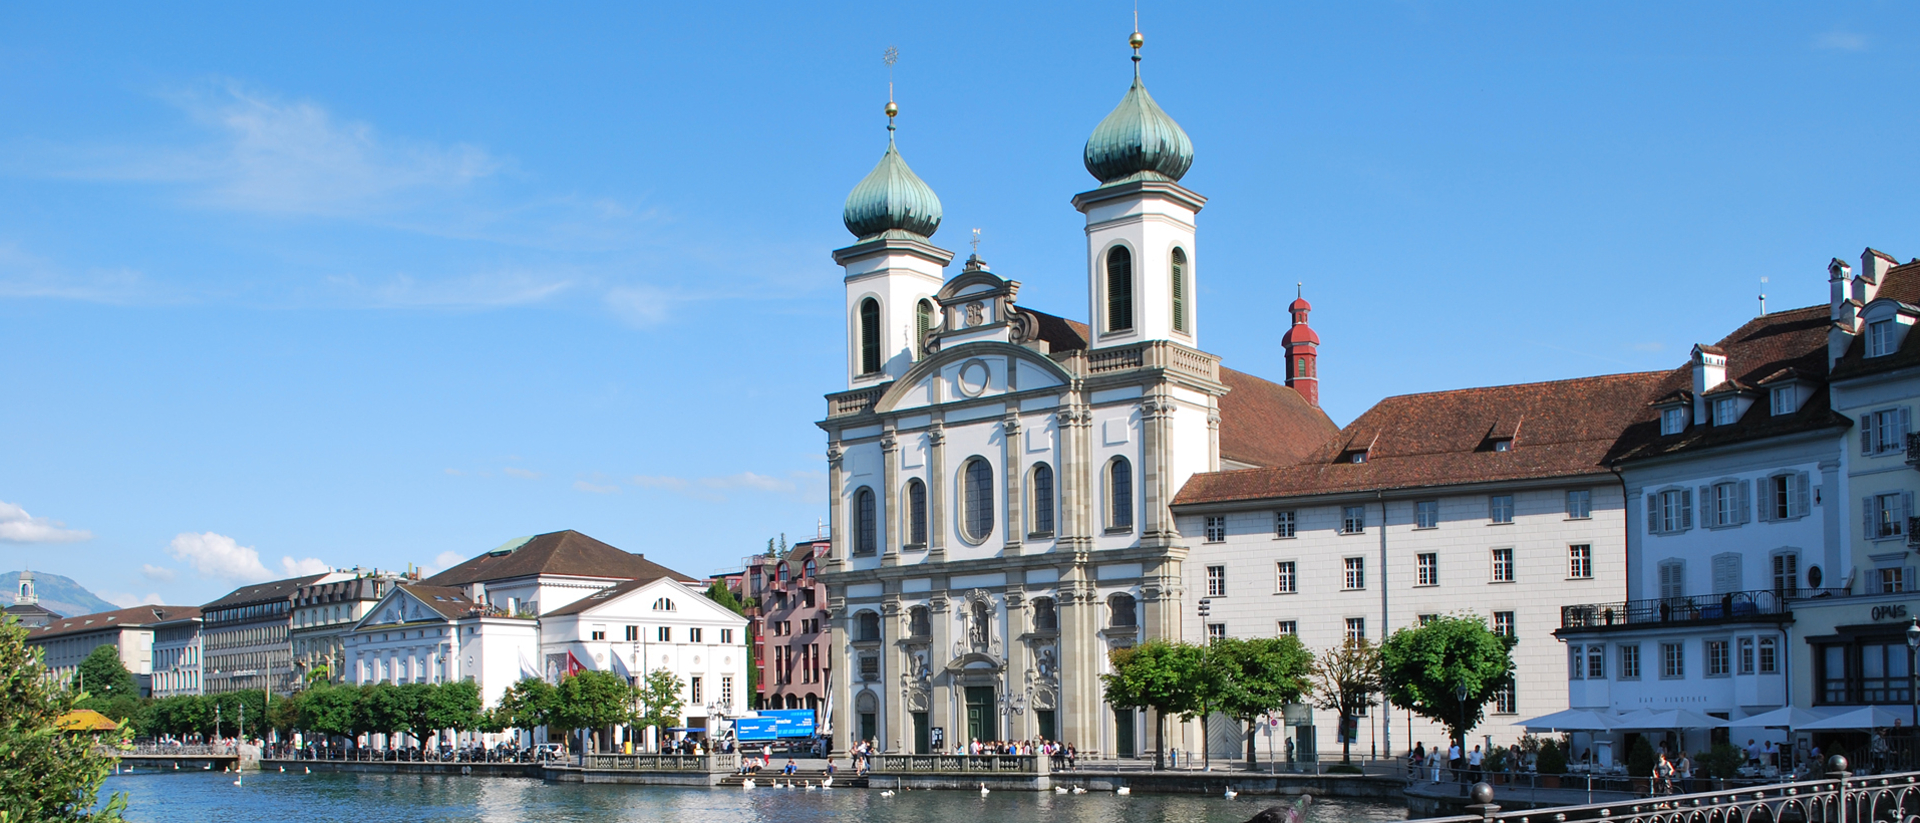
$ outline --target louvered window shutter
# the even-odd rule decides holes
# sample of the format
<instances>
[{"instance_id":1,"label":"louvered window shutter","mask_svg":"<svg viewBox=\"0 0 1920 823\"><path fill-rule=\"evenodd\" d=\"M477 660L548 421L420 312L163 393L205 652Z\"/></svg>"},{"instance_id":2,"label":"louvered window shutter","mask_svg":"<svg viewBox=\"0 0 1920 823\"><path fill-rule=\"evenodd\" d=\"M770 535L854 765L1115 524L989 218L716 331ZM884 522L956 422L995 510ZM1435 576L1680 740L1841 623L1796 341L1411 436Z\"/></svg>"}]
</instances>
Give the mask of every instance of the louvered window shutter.
<instances>
[{"instance_id":1,"label":"louvered window shutter","mask_svg":"<svg viewBox=\"0 0 1920 823\"><path fill-rule=\"evenodd\" d=\"M1810 476L1805 472L1799 472L1793 476L1791 493L1792 515L1796 517L1804 516L1810 513L1809 498Z\"/></svg>"},{"instance_id":2,"label":"louvered window shutter","mask_svg":"<svg viewBox=\"0 0 1920 823\"><path fill-rule=\"evenodd\" d=\"M1859 418L1860 428L1860 446L1863 455L1874 455L1874 425L1876 414L1869 412L1864 414Z\"/></svg>"},{"instance_id":3,"label":"louvered window shutter","mask_svg":"<svg viewBox=\"0 0 1920 823\"><path fill-rule=\"evenodd\" d=\"M1901 496L1901 509L1895 522L1895 533L1906 534L1909 520L1913 512L1913 492L1903 492Z\"/></svg>"},{"instance_id":4,"label":"louvered window shutter","mask_svg":"<svg viewBox=\"0 0 1920 823\"><path fill-rule=\"evenodd\" d=\"M1749 480L1741 480L1738 485L1738 499L1739 515L1736 522L1743 524L1751 522L1752 508L1752 494L1753 482Z\"/></svg>"},{"instance_id":5,"label":"louvered window shutter","mask_svg":"<svg viewBox=\"0 0 1920 823\"><path fill-rule=\"evenodd\" d=\"M1659 493L1647 492L1645 497L1647 512L1647 519L1646 528L1648 533L1659 533L1663 530L1659 515Z\"/></svg>"},{"instance_id":6,"label":"louvered window shutter","mask_svg":"<svg viewBox=\"0 0 1920 823\"><path fill-rule=\"evenodd\" d=\"M1171 256L1171 276L1173 311L1173 330L1183 332L1187 330L1186 315L1186 258L1182 249L1174 249Z\"/></svg>"},{"instance_id":7,"label":"louvered window shutter","mask_svg":"<svg viewBox=\"0 0 1920 823\"><path fill-rule=\"evenodd\" d=\"M1868 539L1880 538L1878 520L1875 516L1874 505L1874 500L1872 496L1862 497L1863 532Z\"/></svg>"},{"instance_id":8,"label":"louvered window shutter","mask_svg":"<svg viewBox=\"0 0 1920 823\"><path fill-rule=\"evenodd\" d=\"M1717 519L1716 503L1712 486L1699 486L1696 498L1699 502L1702 509L1702 519L1703 525L1712 526L1718 523Z\"/></svg>"},{"instance_id":9,"label":"louvered window shutter","mask_svg":"<svg viewBox=\"0 0 1920 823\"><path fill-rule=\"evenodd\" d=\"M1740 567L1738 555L1721 555L1713 558L1713 590L1715 594L1722 594L1740 590Z\"/></svg>"},{"instance_id":10,"label":"louvered window shutter","mask_svg":"<svg viewBox=\"0 0 1920 823\"><path fill-rule=\"evenodd\" d=\"M1692 516L1693 502L1691 490L1680 490L1681 504L1680 531L1685 531L1692 528Z\"/></svg>"},{"instance_id":11,"label":"louvered window shutter","mask_svg":"<svg viewBox=\"0 0 1920 823\"><path fill-rule=\"evenodd\" d=\"M1889 451L1903 451L1905 447L1906 434L1911 431L1910 407L1901 407L1898 411L1899 424L1898 429L1891 437L1883 437L1888 443Z\"/></svg>"}]
</instances>

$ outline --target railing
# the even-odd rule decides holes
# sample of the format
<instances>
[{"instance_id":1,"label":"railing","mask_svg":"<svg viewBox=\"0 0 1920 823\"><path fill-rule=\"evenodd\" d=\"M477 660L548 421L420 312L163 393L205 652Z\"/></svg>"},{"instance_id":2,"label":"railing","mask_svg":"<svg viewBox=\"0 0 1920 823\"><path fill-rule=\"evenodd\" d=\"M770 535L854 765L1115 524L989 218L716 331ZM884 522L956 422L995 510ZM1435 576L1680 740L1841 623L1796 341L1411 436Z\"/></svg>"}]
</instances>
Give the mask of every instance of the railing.
<instances>
[{"instance_id":1,"label":"railing","mask_svg":"<svg viewBox=\"0 0 1920 823\"><path fill-rule=\"evenodd\" d=\"M1037 774L1048 774L1048 757L1039 755L922 755L881 754L872 756L872 771L880 773L948 774L953 773Z\"/></svg>"},{"instance_id":2,"label":"railing","mask_svg":"<svg viewBox=\"0 0 1920 823\"><path fill-rule=\"evenodd\" d=\"M230 745L199 745L138 744L119 752L120 757L180 757L213 756L227 757L237 755L235 747Z\"/></svg>"},{"instance_id":3,"label":"railing","mask_svg":"<svg viewBox=\"0 0 1920 823\"><path fill-rule=\"evenodd\" d=\"M1603 821L1631 823L1679 823L1683 821L1883 821L1907 821L1920 814L1920 771L1855 778L1840 769L1827 779L1690 794L1673 794L1625 801L1541 809L1501 811L1499 792L1484 784L1475 785L1472 795L1474 814L1428 819L1425 823L1468 823L1492 821ZM1836 757L1837 764L1844 770L1846 759Z\"/></svg>"},{"instance_id":4,"label":"railing","mask_svg":"<svg viewBox=\"0 0 1920 823\"><path fill-rule=\"evenodd\" d=\"M1769 619L1783 619L1790 615L1786 595L1769 590L1759 590L1716 594L1698 595L1605 603L1562 606L1562 629L1598 628L1648 624Z\"/></svg>"},{"instance_id":5,"label":"railing","mask_svg":"<svg viewBox=\"0 0 1920 823\"><path fill-rule=\"evenodd\" d=\"M1154 342L1096 350L1087 354L1087 374L1097 374L1141 368L1162 368L1215 380L1219 380L1219 360L1211 355L1166 341Z\"/></svg>"},{"instance_id":6,"label":"railing","mask_svg":"<svg viewBox=\"0 0 1920 823\"><path fill-rule=\"evenodd\" d=\"M1910 466L1920 467L1920 432L1911 432L1906 434L1905 449L1905 463Z\"/></svg>"},{"instance_id":7,"label":"railing","mask_svg":"<svg viewBox=\"0 0 1920 823\"><path fill-rule=\"evenodd\" d=\"M829 409L828 418L856 415L870 411L884 392L884 388L871 388L828 395Z\"/></svg>"},{"instance_id":8,"label":"railing","mask_svg":"<svg viewBox=\"0 0 1920 823\"><path fill-rule=\"evenodd\" d=\"M590 770L615 770L619 771L724 773L738 770L740 756L736 753L718 753L702 755L651 754L588 754L583 756L583 767Z\"/></svg>"}]
</instances>

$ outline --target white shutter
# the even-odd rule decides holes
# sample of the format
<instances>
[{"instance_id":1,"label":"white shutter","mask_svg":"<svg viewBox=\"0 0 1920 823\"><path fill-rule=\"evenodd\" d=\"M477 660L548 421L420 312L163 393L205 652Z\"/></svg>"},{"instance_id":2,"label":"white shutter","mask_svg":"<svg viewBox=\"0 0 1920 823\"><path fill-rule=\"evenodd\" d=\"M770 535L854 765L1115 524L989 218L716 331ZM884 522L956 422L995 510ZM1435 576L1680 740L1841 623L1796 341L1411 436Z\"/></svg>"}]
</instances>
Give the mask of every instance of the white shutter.
<instances>
[{"instance_id":1,"label":"white shutter","mask_svg":"<svg viewBox=\"0 0 1920 823\"><path fill-rule=\"evenodd\" d=\"M1859 419L1860 427L1860 447L1863 455L1874 455L1874 429L1875 415L1872 411L1861 415Z\"/></svg>"},{"instance_id":2,"label":"white shutter","mask_svg":"<svg viewBox=\"0 0 1920 823\"><path fill-rule=\"evenodd\" d=\"M1916 568L1912 566L1908 566L1904 568L1903 583L1903 590L1910 592L1915 591L1920 581L1916 581Z\"/></svg>"},{"instance_id":3,"label":"white shutter","mask_svg":"<svg viewBox=\"0 0 1920 823\"><path fill-rule=\"evenodd\" d=\"M1898 408L1898 429L1892 438L1885 438L1891 441L1893 450L1903 450L1905 443L1905 435L1911 431L1911 414L1910 407L1902 407Z\"/></svg>"},{"instance_id":4,"label":"white shutter","mask_svg":"<svg viewBox=\"0 0 1920 823\"><path fill-rule=\"evenodd\" d=\"M1874 509L1874 500L1872 496L1862 497L1863 534L1868 540L1880 537Z\"/></svg>"},{"instance_id":5,"label":"white shutter","mask_svg":"<svg viewBox=\"0 0 1920 823\"><path fill-rule=\"evenodd\" d=\"M1741 590L1741 557L1737 554L1728 553L1716 556L1712 559L1713 567L1713 594L1724 594Z\"/></svg>"},{"instance_id":6,"label":"white shutter","mask_svg":"<svg viewBox=\"0 0 1920 823\"><path fill-rule=\"evenodd\" d=\"M1742 524L1751 523L1752 515L1752 500L1753 480L1741 480L1738 485L1738 504L1739 512L1736 522Z\"/></svg>"},{"instance_id":7,"label":"white shutter","mask_svg":"<svg viewBox=\"0 0 1920 823\"><path fill-rule=\"evenodd\" d=\"M1681 514L1679 530L1683 532L1692 528L1692 510L1693 506L1692 491L1682 489L1680 493L1681 501Z\"/></svg>"},{"instance_id":8,"label":"white shutter","mask_svg":"<svg viewBox=\"0 0 1920 823\"><path fill-rule=\"evenodd\" d=\"M1913 502L1914 496L1912 492L1903 492L1900 499L1900 510L1898 514L1898 518L1895 522L1898 530L1902 534L1907 534L1909 519L1913 514Z\"/></svg>"},{"instance_id":9,"label":"white shutter","mask_svg":"<svg viewBox=\"0 0 1920 823\"><path fill-rule=\"evenodd\" d=\"M1658 505L1659 495L1654 492L1646 492L1645 497L1647 511L1646 524L1646 531L1651 534L1657 534L1661 532Z\"/></svg>"},{"instance_id":10,"label":"white shutter","mask_svg":"<svg viewBox=\"0 0 1920 823\"><path fill-rule=\"evenodd\" d=\"M1792 516L1799 517L1810 514L1809 497L1810 480L1808 472L1800 472L1793 475L1791 497Z\"/></svg>"},{"instance_id":11,"label":"white shutter","mask_svg":"<svg viewBox=\"0 0 1920 823\"><path fill-rule=\"evenodd\" d=\"M1660 598L1665 599L1677 598L1682 595L1684 584L1684 565L1682 561L1670 560L1659 564L1659 576Z\"/></svg>"},{"instance_id":12,"label":"white shutter","mask_svg":"<svg viewBox=\"0 0 1920 823\"><path fill-rule=\"evenodd\" d=\"M1770 476L1758 480L1757 509L1758 519L1762 522L1769 522L1773 520L1775 501L1774 477Z\"/></svg>"},{"instance_id":13,"label":"white shutter","mask_svg":"<svg viewBox=\"0 0 1920 823\"><path fill-rule=\"evenodd\" d=\"M1718 525L1716 503L1712 486L1705 485L1698 487L1698 493L1696 497L1702 510L1702 525L1711 526Z\"/></svg>"}]
</instances>

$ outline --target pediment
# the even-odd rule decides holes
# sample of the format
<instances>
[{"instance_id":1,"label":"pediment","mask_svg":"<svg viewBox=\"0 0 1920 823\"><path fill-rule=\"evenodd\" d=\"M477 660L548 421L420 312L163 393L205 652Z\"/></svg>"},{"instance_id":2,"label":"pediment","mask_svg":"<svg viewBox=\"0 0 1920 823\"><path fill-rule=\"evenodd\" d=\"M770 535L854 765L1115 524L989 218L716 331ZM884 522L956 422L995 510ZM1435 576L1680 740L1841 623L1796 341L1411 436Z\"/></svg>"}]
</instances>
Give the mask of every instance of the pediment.
<instances>
[{"instance_id":1,"label":"pediment","mask_svg":"<svg viewBox=\"0 0 1920 823\"><path fill-rule=\"evenodd\" d=\"M885 413L979 399L1068 385L1073 377L1056 363L1026 347L1002 342L981 342L944 349L917 364L882 396L875 406L876 412Z\"/></svg>"}]
</instances>

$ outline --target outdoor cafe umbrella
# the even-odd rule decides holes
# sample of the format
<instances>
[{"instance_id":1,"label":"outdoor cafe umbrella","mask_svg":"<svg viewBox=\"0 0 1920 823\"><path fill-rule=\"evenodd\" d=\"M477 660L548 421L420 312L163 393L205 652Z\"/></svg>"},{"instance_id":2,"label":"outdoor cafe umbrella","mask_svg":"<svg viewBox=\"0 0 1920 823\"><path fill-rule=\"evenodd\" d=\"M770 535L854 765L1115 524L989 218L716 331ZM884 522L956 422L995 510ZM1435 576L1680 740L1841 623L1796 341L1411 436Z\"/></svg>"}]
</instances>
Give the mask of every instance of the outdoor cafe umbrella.
<instances>
[{"instance_id":1,"label":"outdoor cafe umbrella","mask_svg":"<svg viewBox=\"0 0 1920 823\"><path fill-rule=\"evenodd\" d=\"M1683 709L1639 710L1623 715L1615 721L1613 728L1637 730L1671 730L1713 728L1727 726L1728 722Z\"/></svg>"},{"instance_id":2,"label":"outdoor cafe umbrella","mask_svg":"<svg viewBox=\"0 0 1920 823\"><path fill-rule=\"evenodd\" d=\"M1792 706L1789 706L1730 722L1729 725L1737 725L1743 727L1761 727L1772 728L1805 729L1811 724L1827 719L1832 715L1832 711L1810 710Z\"/></svg>"},{"instance_id":3,"label":"outdoor cafe umbrella","mask_svg":"<svg viewBox=\"0 0 1920 823\"><path fill-rule=\"evenodd\" d=\"M1907 717L1907 712L1897 712L1875 706L1867 706L1844 711L1821 720L1795 728L1799 730L1863 730L1891 726Z\"/></svg>"},{"instance_id":4,"label":"outdoor cafe umbrella","mask_svg":"<svg viewBox=\"0 0 1920 823\"><path fill-rule=\"evenodd\" d=\"M1614 728L1613 722L1596 711L1583 709L1569 709L1530 719L1519 724L1529 730L1566 731L1605 731Z\"/></svg>"}]
</instances>

